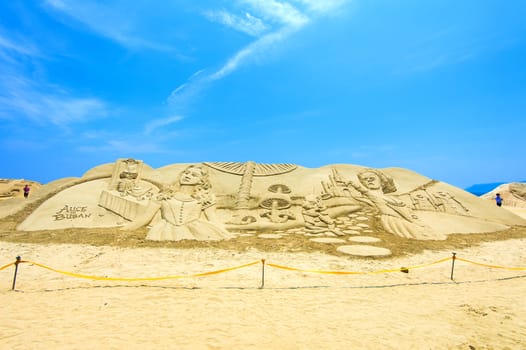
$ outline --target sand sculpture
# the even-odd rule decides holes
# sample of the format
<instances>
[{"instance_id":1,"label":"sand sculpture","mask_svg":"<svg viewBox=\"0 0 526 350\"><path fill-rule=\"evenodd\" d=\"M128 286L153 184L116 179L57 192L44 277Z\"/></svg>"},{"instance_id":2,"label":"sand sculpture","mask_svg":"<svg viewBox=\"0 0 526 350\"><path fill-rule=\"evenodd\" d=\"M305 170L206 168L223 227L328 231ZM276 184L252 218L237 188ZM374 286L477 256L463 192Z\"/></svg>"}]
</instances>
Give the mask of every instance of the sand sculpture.
<instances>
[{"instance_id":1,"label":"sand sculpture","mask_svg":"<svg viewBox=\"0 0 526 350\"><path fill-rule=\"evenodd\" d=\"M13 198L24 198L24 193L23 189L27 184L31 189L30 193L31 197L41 186L41 184L37 182L21 179L13 180L15 179L0 179L0 201Z\"/></svg>"},{"instance_id":2,"label":"sand sculpture","mask_svg":"<svg viewBox=\"0 0 526 350\"><path fill-rule=\"evenodd\" d=\"M496 194L499 193L502 199L505 206L521 208L526 208L526 183L514 182L512 183L502 184L491 191L481 196L481 198L488 200L494 201Z\"/></svg>"},{"instance_id":3,"label":"sand sculpture","mask_svg":"<svg viewBox=\"0 0 526 350\"><path fill-rule=\"evenodd\" d=\"M319 238L326 237L344 241L361 241L356 236L373 237L368 239L375 240L375 232L385 232L404 239L425 240L446 240L448 234L494 232L518 225L526 225L526 221L460 189L401 168L372 169L348 164L330 165L313 169L291 164L269 164L225 162L192 164L177 164L155 169L136 159L118 159L115 163L102 165L92 169L79 179L69 179L48 184L44 188L55 188L55 194L45 201L18 226L18 230L28 231L80 227L119 227L124 231L146 226L148 230L146 240L228 240L245 233L268 234L301 234Z\"/></svg>"},{"instance_id":4,"label":"sand sculpture","mask_svg":"<svg viewBox=\"0 0 526 350\"><path fill-rule=\"evenodd\" d=\"M170 185L154 195L149 196L148 203L145 209L133 218L131 222L122 228L129 230L141 227L151 222L155 215L160 214L160 218L156 219L145 239L152 240L171 240L176 241L185 239L206 240L218 240L230 238L234 236L226 231L215 215L215 197L210 191L211 186L206 169L202 166L190 165L179 176L178 183ZM113 209L111 205L103 204L109 210ZM121 196L127 197L126 193L119 191Z\"/></svg>"}]
</instances>

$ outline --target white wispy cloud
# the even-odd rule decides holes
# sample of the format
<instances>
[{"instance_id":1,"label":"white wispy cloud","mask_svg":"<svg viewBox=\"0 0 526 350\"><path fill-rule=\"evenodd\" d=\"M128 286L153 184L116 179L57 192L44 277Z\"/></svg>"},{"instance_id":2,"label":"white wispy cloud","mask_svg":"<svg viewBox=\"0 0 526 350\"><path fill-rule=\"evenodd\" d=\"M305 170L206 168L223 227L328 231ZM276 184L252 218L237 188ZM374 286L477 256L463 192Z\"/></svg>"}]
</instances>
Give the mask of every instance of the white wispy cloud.
<instances>
[{"instance_id":1,"label":"white wispy cloud","mask_svg":"<svg viewBox=\"0 0 526 350\"><path fill-rule=\"evenodd\" d=\"M252 36L258 36L262 33L266 31L268 27L261 19L252 15L246 11L243 17L230 13L224 10L218 11L207 11L205 14L206 17L212 21L220 23L226 26L245 33Z\"/></svg>"},{"instance_id":2,"label":"white wispy cloud","mask_svg":"<svg viewBox=\"0 0 526 350\"><path fill-rule=\"evenodd\" d=\"M336 12L340 9L347 3L350 1L346 0L294 0L294 2L301 4L306 6L307 11L312 12L316 12L322 14L326 14Z\"/></svg>"},{"instance_id":3,"label":"white wispy cloud","mask_svg":"<svg viewBox=\"0 0 526 350\"><path fill-rule=\"evenodd\" d=\"M263 17L269 20L277 21L289 26L295 26L299 27L304 25L310 20L307 16L291 4L287 2L272 0L242 0L242 3L246 3L250 6Z\"/></svg>"},{"instance_id":4,"label":"white wispy cloud","mask_svg":"<svg viewBox=\"0 0 526 350\"><path fill-rule=\"evenodd\" d=\"M273 44L285 38L290 31L289 28L285 28L280 31L267 34L261 37L240 50L227 60L227 62L214 72L207 74L202 70L195 73L185 82L172 91L167 99L170 106L180 112L185 111L189 104L195 100L213 81L220 80L234 71L242 64L251 59L255 59L258 53L264 53L266 48Z\"/></svg>"},{"instance_id":5,"label":"white wispy cloud","mask_svg":"<svg viewBox=\"0 0 526 350\"><path fill-rule=\"evenodd\" d=\"M209 76L205 75L203 70L199 70L190 77L187 82L182 84L172 91L167 100L167 101L171 107L181 113L185 111L190 103L210 84L210 80Z\"/></svg>"},{"instance_id":6,"label":"white wispy cloud","mask_svg":"<svg viewBox=\"0 0 526 350\"><path fill-rule=\"evenodd\" d=\"M97 98L76 96L63 88L43 80L42 75L36 75L32 73L41 69L41 63L49 58L39 49L38 44L14 32L6 32L2 30L0 34L0 65L1 69L0 90L0 119L9 120L15 120L19 119L28 120L39 125L51 125L66 127L72 124L106 116L108 112L108 108L105 102Z\"/></svg>"},{"instance_id":7,"label":"white wispy cloud","mask_svg":"<svg viewBox=\"0 0 526 350\"><path fill-rule=\"evenodd\" d=\"M286 27L276 32L270 33L258 39L239 51L233 56L218 70L208 77L210 81L221 79L234 71L242 64L252 59L256 59L261 54L265 54L266 50L270 47L285 39L298 29L295 27Z\"/></svg>"},{"instance_id":8,"label":"white wispy cloud","mask_svg":"<svg viewBox=\"0 0 526 350\"><path fill-rule=\"evenodd\" d=\"M40 56L40 51L33 45L29 43L24 42L23 38L17 38L16 42L2 33L0 31L0 55L5 58L12 57L7 53L9 52L25 56Z\"/></svg>"},{"instance_id":9,"label":"white wispy cloud","mask_svg":"<svg viewBox=\"0 0 526 350\"><path fill-rule=\"evenodd\" d=\"M98 3L85 1L63 0L46 0L45 4L51 9L56 12L61 13L81 23L87 27L92 31L111 40L116 42L125 47L135 49L142 48L160 51L175 51L174 47L143 37L138 25L136 12L142 15L144 11L132 11L131 6L138 4L127 2L112 2Z\"/></svg>"},{"instance_id":10,"label":"white wispy cloud","mask_svg":"<svg viewBox=\"0 0 526 350\"><path fill-rule=\"evenodd\" d=\"M184 119L184 117L180 116L172 116L166 118L156 119L152 120L145 125L144 132L146 135L150 135L151 133L157 129L168 126L168 125L176 123Z\"/></svg>"},{"instance_id":11,"label":"white wispy cloud","mask_svg":"<svg viewBox=\"0 0 526 350\"><path fill-rule=\"evenodd\" d=\"M237 52L227 60L225 64L217 70L204 78L194 82L197 85L203 85L208 82L221 79L234 71L241 65L253 59L257 59L270 47L282 41L290 35L307 24L310 20L306 15L289 3L273 0L239 0L240 3L247 5L260 16L269 22L268 25L261 22L265 28L270 28L272 24L278 23L273 27L278 27L273 31L265 34ZM221 12L224 17L232 18L234 16L223 10Z\"/></svg>"},{"instance_id":12,"label":"white wispy cloud","mask_svg":"<svg viewBox=\"0 0 526 350\"><path fill-rule=\"evenodd\" d=\"M248 6L246 13L254 13L253 18L261 18L261 26L269 29L260 32L261 36L257 37L254 41L236 52L218 69L207 75L201 75L197 78L193 78L173 91L168 98L168 102L173 106L186 104L212 82L222 79L238 69L241 65L264 58L270 48L283 43L296 32L314 21L317 17L336 13L350 0L328 0L324 1L310 0L294 0L297 4L302 6L302 10L287 1L269 0L238 0L236 4ZM243 27L239 18L224 9L217 12L208 12L207 17L211 20L245 32L249 30L249 25ZM214 13L216 17L209 15Z\"/></svg>"},{"instance_id":13,"label":"white wispy cloud","mask_svg":"<svg viewBox=\"0 0 526 350\"><path fill-rule=\"evenodd\" d=\"M76 122L81 122L95 118L103 117L108 114L108 108L104 102L96 98L72 96L61 89L48 85L44 86L40 86L36 83L20 75L9 74L3 78L7 78L0 83L0 118L5 119L10 119L22 117L41 125L48 124L64 127Z\"/></svg>"}]
</instances>

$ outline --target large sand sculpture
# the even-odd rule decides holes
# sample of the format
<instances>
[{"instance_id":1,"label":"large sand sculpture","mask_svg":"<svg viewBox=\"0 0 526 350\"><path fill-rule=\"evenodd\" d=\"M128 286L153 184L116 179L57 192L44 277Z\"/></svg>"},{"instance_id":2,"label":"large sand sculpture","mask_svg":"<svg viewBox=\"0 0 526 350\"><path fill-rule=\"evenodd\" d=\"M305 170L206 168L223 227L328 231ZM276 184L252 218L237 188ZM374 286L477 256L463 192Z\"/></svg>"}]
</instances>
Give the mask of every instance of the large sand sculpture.
<instances>
[{"instance_id":1,"label":"large sand sculpture","mask_svg":"<svg viewBox=\"0 0 526 350\"><path fill-rule=\"evenodd\" d=\"M494 200L497 193L500 195L503 200L503 205L510 207L522 208L526 208L526 183L514 182L500 185L491 191L481 196L481 198L488 200Z\"/></svg>"},{"instance_id":2,"label":"large sand sculpture","mask_svg":"<svg viewBox=\"0 0 526 350\"><path fill-rule=\"evenodd\" d=\"M45 185L39 192L42 196L50 196L16 228L21 231L52 230L74 228L118 227L125 232L142 227L149 228L145 240L159 241L202 240L228 240L248 234L269 235L305 235L320 241L341 242L340 251L344 252L363 249L363 245L349 245L349 241L365 243L377 241L376 234L380 232L410 240L446 240L449 234L494 232L526 224L526 220L489 202L448 184L425 177L409 170L398 168L374 169L345 164L330 165L318 168L307 168L292 164L269 164L225 162L216 162L193 164L175 164L155 169L136 159L119 159L114 163L102 165L90 170L80 178L64 179ZM377 255L390 254L376 245Z\"/></svg>"}]
</instances>

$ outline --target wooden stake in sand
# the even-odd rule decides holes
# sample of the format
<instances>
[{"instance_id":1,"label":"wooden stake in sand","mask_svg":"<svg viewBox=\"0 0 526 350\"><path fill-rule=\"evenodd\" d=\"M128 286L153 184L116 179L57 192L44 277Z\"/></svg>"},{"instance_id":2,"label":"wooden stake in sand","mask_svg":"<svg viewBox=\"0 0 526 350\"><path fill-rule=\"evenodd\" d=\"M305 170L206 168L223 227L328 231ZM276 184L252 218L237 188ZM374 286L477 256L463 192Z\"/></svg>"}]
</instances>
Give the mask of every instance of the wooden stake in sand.
<instances>
[{"instance_id":1,"label":"wooden stake in sand","mask_svg":"<svg viewBox=\"0 0 526 350\"><path fill-rule=\"evenodd\" d=\"M265 270L265 259L261 259L262 265L262 282L260 288L261 290L264 286Z\"/></svg>"},{"instance_id":2,"label":"wooden stake in sand","mask_svg":"<svg viewBox=\"0 0 526 350\"><path fill-rule=\"evenodd\" d=\"M21 257L19 256L16 257L15 268L13 280L12 289L13 290L15 289L17 273L18 269L18 266L21 260Z\"/></svg>"},{"instance_id":3,"label":"wooden stake in sand","mask_svg":"<svg viewBox=\"0 0 526 350\"><path fill-rule=\"evenodd\" d=\"M451 273L451 277L450 275L451 280L453 280L454 266L456 257L456 253L454 251L452 254L452 262Z\"/></svg>"}]
</instances>

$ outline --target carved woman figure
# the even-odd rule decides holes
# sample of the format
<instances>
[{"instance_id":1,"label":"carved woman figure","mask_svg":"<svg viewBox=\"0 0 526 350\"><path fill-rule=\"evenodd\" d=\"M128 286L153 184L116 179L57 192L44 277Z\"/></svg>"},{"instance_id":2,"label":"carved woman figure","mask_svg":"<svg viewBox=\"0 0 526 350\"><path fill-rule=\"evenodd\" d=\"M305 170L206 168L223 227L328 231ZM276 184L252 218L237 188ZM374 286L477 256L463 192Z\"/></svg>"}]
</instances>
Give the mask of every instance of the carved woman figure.
<instances>
[{"instance_id":1,"label":"carved woman figure","mask_svg":"<svg viewBox=\"0 0 526 350\"><path fill-rule=\"evenodd\" d=\"M178 182L160 192L150 203L147 210L137 219L125 228L129 229L138 228L149 223L156 214L160 212L160 219L155 221L145 239L159 241L166 240L177 241L185 239L194 240L218 240L229 239L234 236L224 229L215 216L215 198L210 191L211 185L208 178L208 174L202 166L190 165L180 174Z\"/></svg>"},{"instance_id":2,"label":"carved woman figure","mask_svg":"<svg viewBox=\"0 0 526 350\"><path fill-rule=\"evenodd\" d=\"M418 217L414 213L406 204L395 197L388 194L396 191L396 187L392 178L387 176L381 172L374 169L368 169L358 174L360 184L356 184L351 181L348 184L364 195L363 201L377 208L380 213L380 220L385 230L402 237L420 239L440 239L444 237L440 234L433 231L430 227L419 221Z\"/></svg>"}]
</instances>

